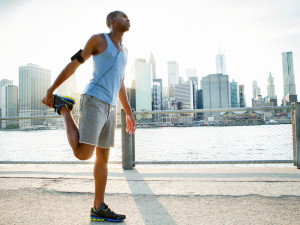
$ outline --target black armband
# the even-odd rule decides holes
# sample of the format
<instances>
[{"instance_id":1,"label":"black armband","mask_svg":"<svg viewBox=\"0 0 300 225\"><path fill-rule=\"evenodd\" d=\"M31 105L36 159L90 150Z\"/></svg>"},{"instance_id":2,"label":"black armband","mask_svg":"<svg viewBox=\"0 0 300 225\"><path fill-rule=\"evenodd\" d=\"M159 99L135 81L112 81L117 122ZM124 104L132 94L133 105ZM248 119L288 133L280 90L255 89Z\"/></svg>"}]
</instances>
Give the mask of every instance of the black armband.
<instances>
[{"instance_id":1,"label":"black armband","mask_svg":"<svg viewBox=\"0 0 300 225\"><path fill-rule=\"evenodd\" d=\"M82 50L80 49L76 54L71 57L71 61L75 60L75 59L79 60L77 61L81 63L81 64L85 62L86 61L82 58L81 54Z\"/></svg>"}]
</instances>

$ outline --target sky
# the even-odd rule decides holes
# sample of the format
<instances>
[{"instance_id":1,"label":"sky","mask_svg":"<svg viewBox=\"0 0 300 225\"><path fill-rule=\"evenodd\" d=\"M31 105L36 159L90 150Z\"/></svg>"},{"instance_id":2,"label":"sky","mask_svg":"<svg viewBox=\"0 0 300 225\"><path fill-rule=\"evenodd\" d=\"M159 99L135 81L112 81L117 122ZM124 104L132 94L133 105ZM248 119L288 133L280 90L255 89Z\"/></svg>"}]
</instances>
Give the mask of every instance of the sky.
<instances>
[{"instance_id":1,"label":"sky","mask_svg":"<svg viewBox=\"0 0 300 225\"><path fill-rule=\"evenodd\" d=\"M109 12L116 10L124 11L128 16L131 22L131 29L123 36L123 43L128 50L128 62L125 75L125 85L130 88L130 67L137 58L144 58L148 60L152 51L156 62L157 78L163 78L164 87L167 83L167 61L178 61L180 76L184 76L187 68L196 68L199 79L210 74L216 73L216 67L215 58L221 46L221 51L225 54L227 71L230 81L234 80L245 85L246 99L247 106L251 106L253 80L257 80L263 96L267 96L267 79L271 71L275 81L275 91L280 103L283 95L282 52L292 51L294 58L294 69L297 93L299 94L300 72L300 0L173 0L112 0L108 1L98 0L0 0L0 79L12 79L18 86L18 67L28 63L32 63L51 70L53 82L70 60L71 56L84 46L87 41L93 34L109 32L105 22L106 17ZM75 72L79 91L81 91L92 77L93 64L90 59Z\"/></svg>"}]
</instances>

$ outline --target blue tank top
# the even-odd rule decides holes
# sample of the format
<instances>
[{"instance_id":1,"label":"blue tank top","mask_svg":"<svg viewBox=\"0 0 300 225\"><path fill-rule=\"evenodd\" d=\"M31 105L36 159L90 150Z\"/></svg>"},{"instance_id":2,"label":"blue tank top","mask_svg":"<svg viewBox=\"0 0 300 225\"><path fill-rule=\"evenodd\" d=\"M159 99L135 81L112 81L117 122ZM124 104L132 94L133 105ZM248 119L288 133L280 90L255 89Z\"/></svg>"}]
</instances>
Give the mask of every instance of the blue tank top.
<instances>
[{"instance_id":1,"label":"blue tank top","mask_svg":"<svg viewBox=\"0 0 300 225\"><path fill-rule=\"evenodd\" d=\"M93 74L93 78L90 82L85 89L83 93L88 94L95 97L100 100L109 104L109 105L116 106L116 99L117 99L124 75L126 63L127 63L127 51L125 48L123 53L117 49L109 37L108 34L104 34L107 42L107 49L103 53L93 56L94 68Z\"/></svg>"}]
</instances>

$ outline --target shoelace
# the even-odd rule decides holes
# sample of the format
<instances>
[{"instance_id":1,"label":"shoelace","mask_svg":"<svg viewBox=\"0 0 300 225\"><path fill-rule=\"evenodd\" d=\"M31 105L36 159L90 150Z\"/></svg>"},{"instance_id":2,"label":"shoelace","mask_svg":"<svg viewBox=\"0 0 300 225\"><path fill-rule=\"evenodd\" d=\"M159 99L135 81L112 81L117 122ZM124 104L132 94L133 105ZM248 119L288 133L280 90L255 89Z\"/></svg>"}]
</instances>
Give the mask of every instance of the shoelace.
<instances>
[{"instance_id":1,"label":"shoelace","mask_svg":"<svg viewBox=\"0 0 300 225\"><path fill-rule=\"evenodd\" d=\"M106 208L104 208L105 211L110 212L115 214L107 205Z\"/></svg>"}]
</instances>

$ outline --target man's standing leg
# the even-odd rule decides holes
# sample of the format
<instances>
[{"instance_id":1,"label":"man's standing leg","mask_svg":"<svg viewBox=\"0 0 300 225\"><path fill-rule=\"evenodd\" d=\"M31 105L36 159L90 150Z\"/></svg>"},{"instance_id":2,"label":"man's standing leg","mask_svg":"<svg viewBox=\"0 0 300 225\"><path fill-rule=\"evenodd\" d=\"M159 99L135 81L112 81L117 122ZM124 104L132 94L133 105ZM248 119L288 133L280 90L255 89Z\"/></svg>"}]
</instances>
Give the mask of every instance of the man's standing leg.
<instances>
[{"instance_id":1,"label":"man's standing leg","mask_svg":"<svg viewBox=\"0 0 300 225\"><path fill-rule=\"evenodd\" d=\"M94 166L94 173L95 187L95 191L94 208L97 210L101 208L102 207L102 203L104 203L104 197L107 180L108 172L108 162L110 150L109 148L105 149L96 147L96 160Z\"/></svg>"},{"instance_id":2,"label":"man's standing leg","mask_svg":"<svg viewBox=\"0 0 300 225\"><path fill-rule=\"evenodd\" d=\"M112 211L104 202L104 197L107 180L108 172L108 170L109 148L105 149L96 147L96 159L94 169L95 189L95 193L94 206L91 210L90 220L95 221L101 221L122 222L126 217L127 216L120 214L118 214Z\"/></svg>"}]
</instances>

